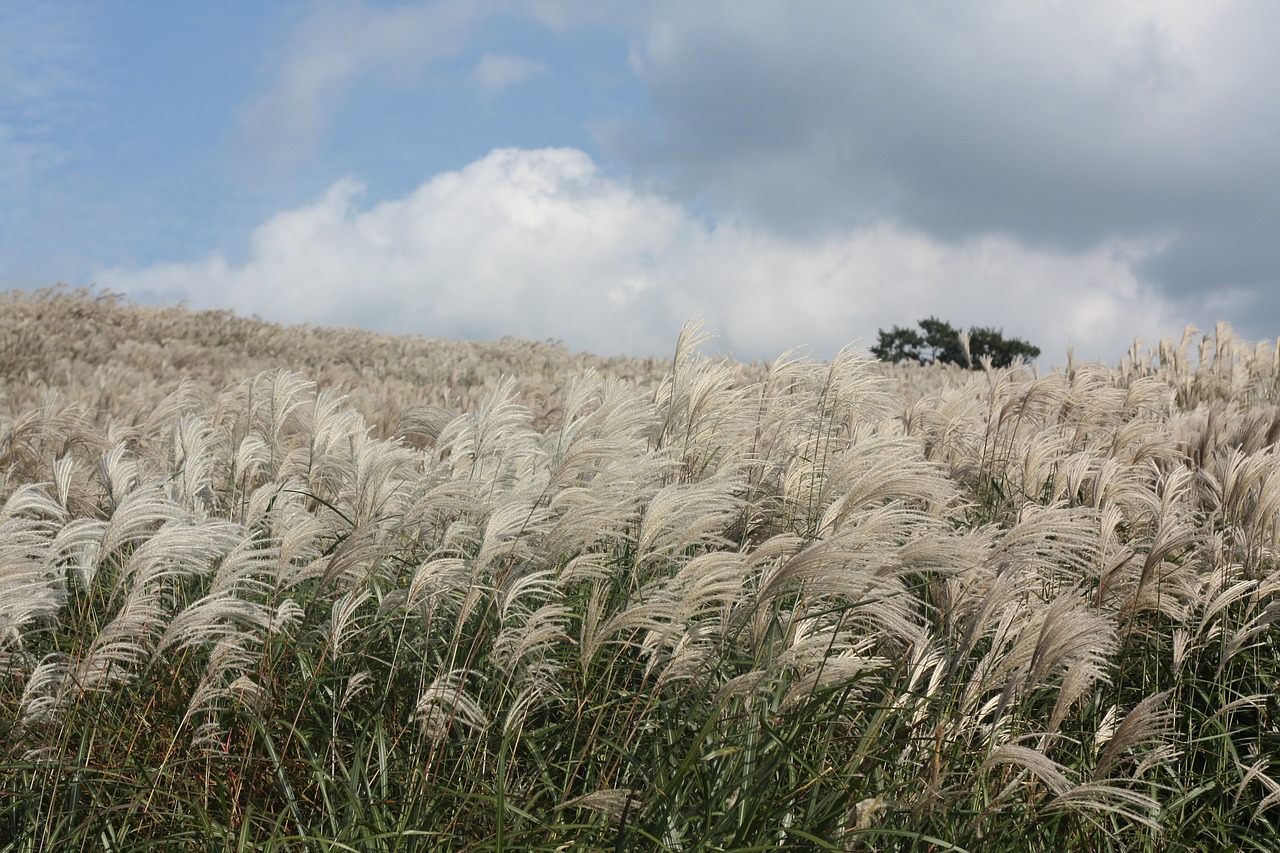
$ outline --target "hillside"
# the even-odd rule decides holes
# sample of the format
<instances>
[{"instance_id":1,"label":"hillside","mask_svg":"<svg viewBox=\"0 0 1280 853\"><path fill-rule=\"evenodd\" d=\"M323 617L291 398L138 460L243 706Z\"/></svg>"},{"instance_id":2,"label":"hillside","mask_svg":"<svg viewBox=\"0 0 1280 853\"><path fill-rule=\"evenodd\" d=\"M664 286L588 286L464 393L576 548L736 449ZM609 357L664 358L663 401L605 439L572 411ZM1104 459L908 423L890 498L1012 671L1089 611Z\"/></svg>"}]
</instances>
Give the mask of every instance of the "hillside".
<instances>
[{"instance_id":1,"label":"hillside","mask_svg":"<svg viewBox=\"0 0 1280 853\"><path fill-rule=\"evenodd\" d=\"M1071 363L1056 371L889 368L845 352L829 363L788 355L767 366L705 358L699 329L686 327L668 360L604 359L522 340L483 344L276 325L219 312L142 308L110 295L50 290L0 299L0 851L49 849L178 850L1100 850L1271 849L1280 821L1280 462L1280 357L1273 345L1239 342L1228 331L1135 349L1116 366Z\"/></svg>"},{"instance_id":2,"label":"hillside","mask_svg":"<svg viewBox=\"0 0 1280 853\"><path fill-rule=\"evenodd\" d=\"M44 391L54 390L100 411L111 410L120 415L146 411L183 381L208 394L272 368L303 373L322 387L340 387L377 428L387 429L396 409L431 404L458 411L473 407L500 377L516 377L518 392L539 416L547 412L547 400L570 378L588 370L650 386L662 376L666 360L598 357L569 351L560 343L505 339L489 343L379 334L357 329L284 326L223 311L191 311L180 306L142 307L114 294L54 288L34 292L10 291L0 294L0 379L4 384L4 404L10 413L39 402ZM107 388L116 393L128 389L123 399L101 397Z\"/></svg>"}]
</instances>

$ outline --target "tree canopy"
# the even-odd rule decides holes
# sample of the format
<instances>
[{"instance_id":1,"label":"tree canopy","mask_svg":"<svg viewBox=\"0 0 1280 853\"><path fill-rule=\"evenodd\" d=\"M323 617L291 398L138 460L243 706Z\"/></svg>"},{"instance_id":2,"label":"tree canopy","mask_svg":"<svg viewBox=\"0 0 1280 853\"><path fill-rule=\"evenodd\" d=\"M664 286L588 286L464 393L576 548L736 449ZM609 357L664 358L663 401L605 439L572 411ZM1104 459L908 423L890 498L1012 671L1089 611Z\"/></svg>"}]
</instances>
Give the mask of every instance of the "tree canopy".
<instances>
[{"instance_id":1,"label":"tree canopy","mask_svg":"<svg viewBox=\"0 0 1280 853\"><path fill-rule=\"evenodd\" d=\"M971 327L968 333L969 354L973 363L967 358L960 331L935 316L918 321L919 330L894 326L890 331L878 330L878 343L871 347L871 351L878 359L896 363L913 361L922 365L933 363L967 365L977 369L984 357L989 357L993 366L1004 367L1012 364L1014 360L1036 358L1040 353L1040 348L1018 338L1005 338L1002 331L991 327Z\"/></svg>"}]
</instances>

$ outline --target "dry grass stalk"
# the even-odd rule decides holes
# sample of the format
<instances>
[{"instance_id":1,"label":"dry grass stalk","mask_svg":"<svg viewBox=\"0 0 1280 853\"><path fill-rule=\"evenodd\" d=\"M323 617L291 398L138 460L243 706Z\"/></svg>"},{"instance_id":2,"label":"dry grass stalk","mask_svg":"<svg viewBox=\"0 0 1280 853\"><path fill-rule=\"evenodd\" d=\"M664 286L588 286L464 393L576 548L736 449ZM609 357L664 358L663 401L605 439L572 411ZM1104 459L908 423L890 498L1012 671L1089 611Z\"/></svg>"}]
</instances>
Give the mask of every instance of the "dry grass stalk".
<instances>
[{"instance_id":1,"label":"dry grass stalk","mask_svg":"<svg viewBox=\"0 0 1280 853\"><path fill-rule=\"evenodd\" d=\"M40 319L51 329L7 375L0 401L0 637L7 791L30 787L19 762L37 761L48 787L68 768L116 767L128 755L229 827L245 815L243 796L271 802L299 834L360 831L320 805L343 789L359 792L344 808L429 803L437 831L499 838L498 813L536 836L535 815L578 815L589 821L547 843L613 845L641 838L769 838L805 823L871 840L906 821L970 843L1043 827L1093 842L1151 844L1159 826L1181 841L1198 836L1161 805L1197 789L1199 767L1236 781L1204 810L1243 834L1273 819L1278 799L1267 761L1280 610L1280 481L1274 448L1280 429L1280 348L1242 344L1224 326L1209 337L1134 349L1118 368L1071 363L1066 371L910 369L868 365L847 350L826 365L791 353L766 366L703 358L696 325L683 331L672 362L595 359L518 341L478 345L297 329L56 292L7 301L0 332ZM95 328L75 360L57 329ZM218 772L235 791L218 802ZM162 732L156 748L138 732Z\"/></svg>"}]
</instances>

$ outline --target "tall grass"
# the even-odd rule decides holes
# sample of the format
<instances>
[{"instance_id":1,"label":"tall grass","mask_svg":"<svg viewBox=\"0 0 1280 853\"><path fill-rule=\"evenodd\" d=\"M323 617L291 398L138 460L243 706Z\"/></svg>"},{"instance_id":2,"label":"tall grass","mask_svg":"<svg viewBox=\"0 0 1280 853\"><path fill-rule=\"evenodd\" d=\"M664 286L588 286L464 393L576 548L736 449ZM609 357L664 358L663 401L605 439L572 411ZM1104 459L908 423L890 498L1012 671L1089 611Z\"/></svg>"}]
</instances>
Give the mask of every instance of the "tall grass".
<instances>
[{"instance_id":1,"label":"tall grass","mask_svg":"<svg viewBox=\"0 0 1280 853\"><path fill-rule=\"evenodd\" d=\"M638 382L625 367L537 385L528 376L562 376L544 362L465 401L426 397L382 403L368 386L356 398L287 370L267 370L215 389L199 377L160 390L67 384L0 422L0 850L733 850L1270 849L1280 814L1277 524L1280 502L1273 356L1220 337L1193 369L1186 344L1133 354L1117 369L1085 364L1038 376L1019 369L905 379L845 352L828 364L789 354L756 369L702 356L706 338L689 326L660 374ZM57 292L15 303L22 312L141 310ZM29 375L5 386L9 400L30 399Z\"/></svg>"}]
</instances>

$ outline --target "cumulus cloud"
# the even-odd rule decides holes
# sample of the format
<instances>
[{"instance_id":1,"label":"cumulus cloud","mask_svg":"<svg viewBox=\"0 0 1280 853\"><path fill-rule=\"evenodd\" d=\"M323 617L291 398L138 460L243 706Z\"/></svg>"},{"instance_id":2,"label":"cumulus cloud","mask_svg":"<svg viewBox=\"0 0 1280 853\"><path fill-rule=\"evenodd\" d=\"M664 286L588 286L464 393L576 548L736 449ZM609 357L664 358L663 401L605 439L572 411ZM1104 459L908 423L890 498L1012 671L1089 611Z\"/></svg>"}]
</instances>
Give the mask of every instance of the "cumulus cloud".
<instances>
[{"instance_id":1,"label":"cumulus cloud","mask_svg":"<svg viewBox=\"0 0 1280 853\"><path fill-rule=\"evenodd\" d=\"M1231 0L1210 4L1186 0L1091 0L1069 3L924 4L877 0L854 4L831 0L806 4L718 2L658 4L633 52L632 65L649 91L653 119L619 125L603 137L611 153L677 198L740 214L771 229L795 235L891 222L956 246L995 233L1043 251L1082 255L1117 243L1165 246L1143 257L1140 274L1192 311L1209 291L1268 307L1252 331L1261 336L1280 320L1280 306L1271 298L1280 269L1280 104L1270 93L1280 65L1271 34L1280 31L1280 6L1258 0Z\"/></svg>"},{"instance_id":2,"label":"cumulus cloud","mask_svg":"<svg viewBox=\"0 0 1280 853\"><path fill-rule=\"evenodd\" d=\"M275 215L254 232L242 265L215 254L199 262L99 271L99 284L143 299L184 300L196 307L228 306L281 321L361 326L395 332L473 338L515 336L564 339L570 346L604 353L665 354L683 321L698 311L721 336L720 347L741 357L770 357L799 344L827 356L856 339L870 345L876 329L937 313L959 325L999 325L1046 348L1046 359L1062 361L1068 341L1085 357L1118 358L1134 337L1180 333L1167 305L1134 275L1134 266L1161 246L1147 241L1114 242L1077 252L1036 251L1000 235L947 242L889 223L850 228L814 238L779 235L746 220L710 224L672 201L603 175L588 155L574 149L501 149L457 171L438 174L404 197L362 206L360 184L342 179L313 203Z\"/></svg>"}]
</instances>

